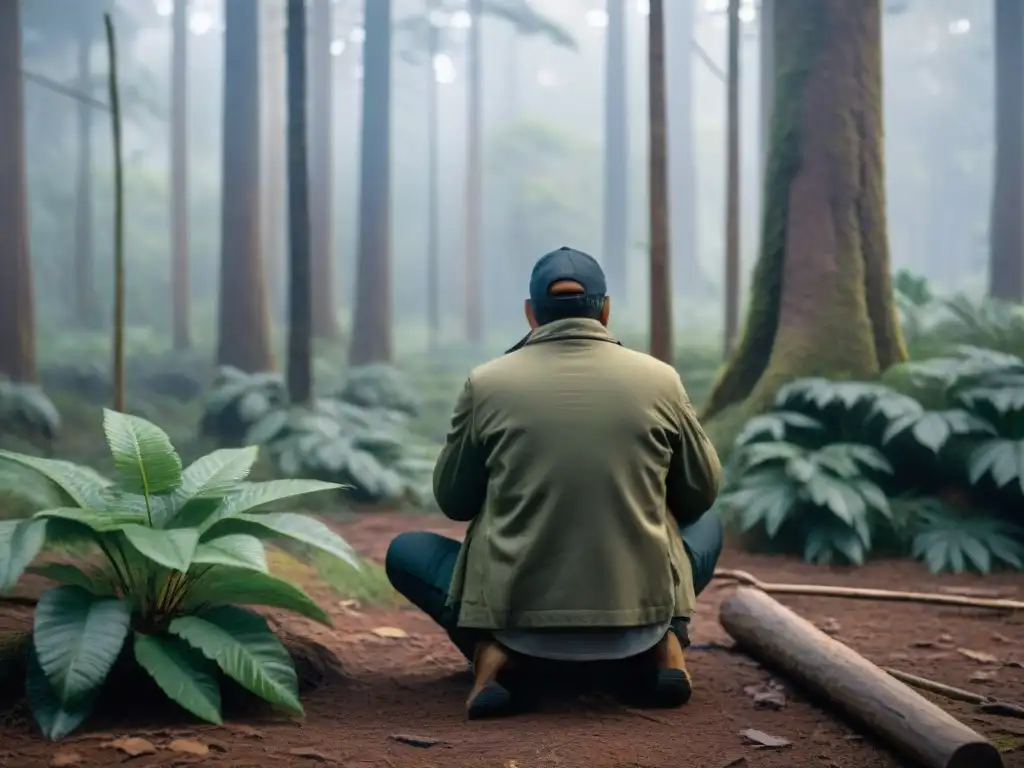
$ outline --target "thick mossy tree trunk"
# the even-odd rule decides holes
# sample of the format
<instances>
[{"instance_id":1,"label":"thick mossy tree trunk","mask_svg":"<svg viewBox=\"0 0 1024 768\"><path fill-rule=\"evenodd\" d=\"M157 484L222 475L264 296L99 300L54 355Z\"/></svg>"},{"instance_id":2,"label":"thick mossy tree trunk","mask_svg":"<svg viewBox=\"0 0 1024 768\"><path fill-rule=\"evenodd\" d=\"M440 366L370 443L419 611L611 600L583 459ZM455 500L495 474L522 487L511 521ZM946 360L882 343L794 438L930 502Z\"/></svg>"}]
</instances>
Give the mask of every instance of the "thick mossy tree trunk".
<instances>
[{"instance_id":1,"label":"thick mossy tree trunk","mask_svg":"<svg viewBox=\"0 0 1024 768\"><path fill-rule=\"evenodd\" d=\"M267 371L273 368L261 238L260 155L259 8L250 0L226 0L225 5L223 129L222 213L218 364L233 366L247 372Z\"/></svg>"},{"instance_id":2,"label":"thick mossy tree trunk","mask_svg":"<svg viewBox=\"0 0 1024 768\"><path fill-rule=\"evenodd\" d=\"M881 0L776 0L774 10L775 96L767 172L761 254L755 270L744 334L711 394L703 416L709 419L738 404L747 416L770 405L778 388L792 379L814 375L866 379L907 357L893 297L884 199L881 58Z\"/></svg>"},{"instance_id":3,"label":"thick mossy tree trunk","mask_svg":"<svg viewBox=\"0 0 1024 768\"><path fill-rule=\"evenodd\" d=\"M0 374L16 381L32 382L36 375L33 288L28 237L28 209L25 146L20 4L16 2L0 2L0 105L0 181Z\"/></svg>"}]
</instances>

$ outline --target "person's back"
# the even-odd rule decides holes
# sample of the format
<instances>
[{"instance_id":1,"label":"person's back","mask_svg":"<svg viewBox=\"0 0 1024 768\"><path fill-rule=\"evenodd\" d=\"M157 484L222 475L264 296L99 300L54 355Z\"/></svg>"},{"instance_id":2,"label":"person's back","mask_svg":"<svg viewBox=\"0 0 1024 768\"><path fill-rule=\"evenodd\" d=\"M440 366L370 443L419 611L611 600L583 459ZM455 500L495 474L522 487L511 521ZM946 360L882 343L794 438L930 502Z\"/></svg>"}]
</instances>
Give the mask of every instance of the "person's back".
<instances>
[{"instance_id":1,"label":"person's back","mask_svg":"<svg viewBox=\"0 0 1024 768\"><path fill-rule=\"evenodd\" d=\"M691 688L682 648L688 643L687 626L698 593L707 585L721 549L721 523L707 512L717 493L721 467L694 414L677 372L645 354L624 349L607 330L610 305L600 265L587 255L564 247L541 258L534 269L525 310L532 332L505 355L473 370L457 401L449 433L434 470L434 493L441 511L453 520L472 521L462 544L428 533L401 534L389 547L386 566L394 587L438 621L475 667L476 681L466 706L471 718L508 712L514 698L499 677L527 658L572 661L639 660L627 677L638 679L656 706L675 706L688 700Z\"/></svg>"}]
</instances>

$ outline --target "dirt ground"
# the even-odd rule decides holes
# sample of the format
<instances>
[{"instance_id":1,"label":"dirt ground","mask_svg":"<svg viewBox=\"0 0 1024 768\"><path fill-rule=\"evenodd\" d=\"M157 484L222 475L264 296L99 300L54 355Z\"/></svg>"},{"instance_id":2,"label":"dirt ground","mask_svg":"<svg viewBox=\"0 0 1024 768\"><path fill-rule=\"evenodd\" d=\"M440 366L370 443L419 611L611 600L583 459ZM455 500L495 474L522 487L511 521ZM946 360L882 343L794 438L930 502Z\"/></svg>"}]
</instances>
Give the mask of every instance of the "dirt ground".
<instances>
[{"instance_id":1,"label":"dirt ground","mask_svg":"<svg viewBox=\"0 0 1024 768\"><path fill-rule=\"evenodd\" d=\"M240 718L221 728L189 723L150 713L99 719L58 744L44 743L21 706L0 713L0 768L104 766L128 762L133 766L342 766L349 768L487 767L492 768L627 768L785 768L796 765L829 768L898 768L903 762L790 690L773 694L776 708L756 704L753 696L774 681L768 672L727 646L731 643L716 621L718 603L730 590L714 586L702 597L689 658L696 693L685 709L642 713L602 699L555 702L536 713L500 721L467 723L462 705L470 683L465 662L438 629L413 609L364 608L341 599L321 584L309 588L329 608L336 625L333 631L289 618L285 626L326 646L340 658L345 675L305 695L306 719L298 721L267 716ZM980 610L795 597L786 604L876 662L1011 701L1024 702L1024 615L1008 616ZM1024 597L1024 579L1019 574L992 577L932 576L923 567L903 562L879 562L857 570L815 568L794 561L727 551L721 566L746 570L765 580L934 591L962 590L979 596ZM389 539L401 530L429 529L459 537L462 528L436 517L377 514L337 526L364 555L381 561ZM974 713L971 706L935 700L1003 749L1005 766L1024 768L1024 721ZM758 747L740 734L751 728L791 742L779 748ZM0 628L25 623L28 613L0 615ZM131 746L144 753L132 758L125 750Z\"/></svg>"}]
</instances>

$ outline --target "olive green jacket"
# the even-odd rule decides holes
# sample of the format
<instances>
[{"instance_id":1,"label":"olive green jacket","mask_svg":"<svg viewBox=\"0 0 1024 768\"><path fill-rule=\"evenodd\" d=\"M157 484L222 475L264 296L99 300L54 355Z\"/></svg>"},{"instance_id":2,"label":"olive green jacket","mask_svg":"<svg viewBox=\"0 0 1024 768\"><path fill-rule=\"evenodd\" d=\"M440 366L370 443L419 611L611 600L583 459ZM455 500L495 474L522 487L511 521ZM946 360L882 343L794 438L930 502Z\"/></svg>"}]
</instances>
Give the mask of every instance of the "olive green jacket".
<instances>
[{"instance_id":1,"label":"olive green jacket","mask_svg":"<svg viewBox=\"0 0 1024 768\"><path fill-rule=\"evenodd\" d=\"M519 349L474 369L457 401L449 434L433 473L434 496L448 518L470 522L449 592L449 605L460 605L459 626L484 629L610 627L642 626L692 614L695 600L691 568L677 529L698 519L714 502L722 471L716 452L701 429L676 370L648 355L621 347L602 324L593 320L573 319L554 322L535 330Z\"/></svg>"}]
</instances>

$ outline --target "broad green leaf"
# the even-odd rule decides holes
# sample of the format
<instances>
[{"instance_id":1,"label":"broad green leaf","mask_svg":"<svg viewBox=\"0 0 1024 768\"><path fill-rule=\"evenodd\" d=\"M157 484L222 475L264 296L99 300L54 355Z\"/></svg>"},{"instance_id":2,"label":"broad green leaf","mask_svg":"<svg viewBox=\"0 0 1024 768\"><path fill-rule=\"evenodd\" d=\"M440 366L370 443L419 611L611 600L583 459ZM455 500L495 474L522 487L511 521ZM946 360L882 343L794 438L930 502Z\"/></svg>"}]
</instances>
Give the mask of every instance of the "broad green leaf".
<instances>
[{"instance_id":1,"label":"broad green leaf","mask_svg":"<svg viewBox=\"0 0 1024 768\"><path fill-rule=\"evenodd\" d=\"M117 658L128 634L131 617L129 604L116 599L99 598L76 586L59 586L44 593L37 604L34 620L33 643L40 665L51 685L58 701L65 705L71 705L96 691L102 684Z\"/></svg>"},{"instance_id":2,"label":"broad green leaf","mask_svg":"<svg viewBox=\"0 0 1024 768\"><path fill-rule=\"evenodd\" d=\"M165 432L145 419L105 409L103 426L114 462L121 478L121 486L128 492L149 496L170 492L179 487L182 477L181 460Z\"/></svg>"},{"instance_id":3,"label":"broad green leaf","mask_svg":"<svg viewBox=\"0 0 1024 768\"><path fill-rule=\"evenodd\" d=\"M970 483L975 484L988 475L999 488L1015 483L1024 491L1024 440L1000 439L992 439L979 444L971 453L968 460L968 468Z\"/></svg>"},{"instance_id":4,"label":"broad green leaf","mask_svg":"<svg viewBox=\"0 0 1024 768\"><path fill-rule=\"evenodd\" d=\"M169 631L184 640L192 647L217 664L223 673L260 698L301 715L303 711L298 698L298 681L291 657L262 617L244 609L225 605L205 611L198 615L178 617L170 623Z\"/></svg>"},{"instance_id":5,"label":"broad green leaf","mask_svg":"<svg viewBox=\"0 0 1024 768\"><path fill-rule=\"evenodd\" d=\"M148 672L167 697L202 720L218 725L222 723L220 690L216 670L211 661L180 638L173 636L153 636L135 633L134 642L134 656L139 665Z\"/></svg>"},{"instance_id":6,"label":"broad green leaf","mask_svg":"<svg viewBox=\"0 0 1024 768\"><path fill-rule=\"evenodd\" d=\"M317 518L297 513L261 513L259 514L241 514L222 520L202 536L204 541L232 533L247 533L264 539L282 537L303 544L331 555L347 563L356 569L360 568L360 561L357 555L342 537Z\"/></svg>"},{"instance_id":7,"label":"broad green leaf","mask_svg":"<svg viewBox=\"0 0 1024 768\"><path fill-rule=\"evenodd\" d=\"M193 581L182 605L183 610L198 610L204 607L229 604L273 607L291 611L329 626L333 624L329 615L298 587L269 573L261 573L252 569L223 566L212 566Z\"/></svg>"},{"instance_id":8,"label":"broad green leaf","mask_svg":"<svg viewBox=\"0 0 1024 768\"><path fill-rule=\"evenodd\" d=\"M849 525L854 525L854 518L865 514L866 508L864 499L847 483L822 473L817 473L805 487L805 491L810 501L819 507L827 509L843 522Z\"/></svg>"},{"instance_id":9,"label":"broad green leaf","mask_svg":"<svg viewBox=\"0 0 1024 768\"><path fill-rule=\"evenodd\" d=\"M60 739L77 729L91 714L96 694L84 696L81 700L67 704L62 704L39 663L36 651L29 645L26 684L26 694L34 719L45 737L52 741Z\"/></svg>"},{"instance_id":10,"label":"broad green leaf","mask_svg":"<svg viewBox=\"0 0 1024 768\"><path fill-rule=\"evenodd\" d=\"M192 562L196 564L221 565L247 569L265 573L269 572L264 543L259 538L246 534L228 534L200 543L196 549Z\"/></svg>"},{"instance_id":11,"label":"broad green leaf","mask_svg":"<svg viewBox=\"0 0 1024 768\"><path fill-rule=\"evenodd\" d=\"M102 492L111 482L90 468L65 461L35 457L7 451L0 451L0 461L4 460L34 472L53 487L53 506L71 506L86 507L101 506ZM17 487L9 489L17 493Z\"/></svg>"},{"instance_id":12,"label":"broad green leaf","mask_svg":"<svg viewBox=\"0 0 1024 768\"><path fill-rule=\"evenodd\" d=\"M47 524L45 520L26 519L22 520L0 520L0 594L5 593L16 585L23 573L43 548L46 538Z\"/></svg>"},{"instance_id":13,"label":"broad green leaf","mask_svg":"<svg viewBox=\"0 0 1024 768\"><path fill-rule=\"evenodd\" d=\"M892 520L892 511L885 493L873 482L863 479L857 479L852 482L852 487L862 496L868 507L872 508L888 519Z\"/></svg>"},{"instance_id":14,"label":"broad green leaf","mask_svg":"<svg viewBox=\"0 0 1024 768\"><path fill-rule=\"evenodd\" d=\"M762 443L753 443L743 447L739 457L740 464L746 472L770 463L778 461L782 462L803 456L807 450L795 444L786 442L764 442Z\"/></svg>"},{"instance_id":15,"label":"broad green leaf","mask_svg":"<svg viewBox=\"0 0 1024 768\"><path fill-rule=\"evenodd\" d=\"M59 519L83 525L96 532L109 532L118 530L127 525L145 522L145 518L134 512L120 510L100 509L88 509L73 507L43 510L38 512L33 517L38 520Z\"/></svg>"},{"instance_id":16,"label":"broad green leaf","mask_svg":"<svg viewBox=\"0 0 1024 768\"><path fill-rule=\"evenodd\" d=\"M124 526L120 529L131 545L140 553L157 564L176 571L186 572L191 564L199 539L199 532L194 529L159 529L133 524Z\"/></svg>"},{"instance_id":17,"label":"broad green leaf","mask_svg":"<svg viewBox=\"0 0 1024 768\"><path fill-rule=\"evenodd\" d=\"M221 516L225 517L253 511L276 502L318 492L342 489L341 484L305 479L283 479L247 484L225 498L223 504L225 513Z\"/></svg>"},{"instance_id":18,"label":"broad green leaf","mask_svg":"<svg viewBox=\"0 0 1024 768\"><path fill-rule=\"evenodd\" d=\"M927 411L917 416L911 415L894 420L886 430L882 438L883 444L887 444L897 436L909 430L917 443L934 453L938 453L952 436L995 434L994 428L987 422L965 411L954 409L941 411Z\"/></svg>"},{"instance_id":19,"label":"broad green leaf","mask_svg":"<svg viewBox=\"0 0 1024 768\"><path fill-rule=\"evenodd\" d=\"M89 574L75 565L59 563L48 563L26 569L31 573L47 578L62 584L81 588L98 597L115 597L114 585L109 575L99 572Z\"/></svg>"},{"instance_id":20,"label":"broad green leaf","mask_svg":"<svg viewBox=\"0 0 1024 768\"><path fill-rule=\"evenodd\" d=\"M200 458L184 470L180 487L174 496L185 499L223 496L234 490L247 477L258 457L258 447L253 446L244 448L216 450Z\"/></svg>"},{"instance_id":21,"label":"broad green leaf","mask_svg":"<svg viewBox=\"0 0 1024 768\"><path fill-rule=\"evenodd\" d=\"M735 442L735 446L743 446L766 436L775 441L783 441L790 429L797 430L801 429L819 431L824 428L820 421L802 413L787 411L776 411L751 418L747 421Z\"/></svg>"}]
</instances>

